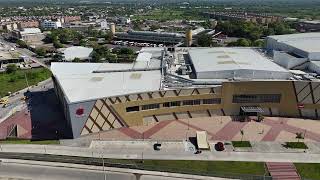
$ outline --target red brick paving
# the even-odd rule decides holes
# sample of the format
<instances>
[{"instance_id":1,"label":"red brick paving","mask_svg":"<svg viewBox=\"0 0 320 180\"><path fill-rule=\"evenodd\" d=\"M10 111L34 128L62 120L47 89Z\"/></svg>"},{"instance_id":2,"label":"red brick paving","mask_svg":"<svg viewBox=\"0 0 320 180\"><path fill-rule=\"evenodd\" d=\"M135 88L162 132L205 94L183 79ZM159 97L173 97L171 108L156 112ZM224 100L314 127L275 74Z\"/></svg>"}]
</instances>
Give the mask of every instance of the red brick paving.
<instances>
[{"instance_id":1,"label":"red brick paving","mask_svg":"<svg viewBox=\"0 0 320 180\"><path fill-rule=\"evenodd\" d=\"M0 139L6 139L7 137L7 132L9 127L13 125L18 125L25 129L28 132L24 134L23 134L17 137L22 138L30 139L32 138L31 133L32 128L31 125L31 120L30 115L28 112L26 115L26 111L28 110L23 110L19 112L18 112L4 121L0 123Z\"/></svg>"},{"instance_id":2,"label":"red brick paving","mask_svg":"<svg viewBox=\"0 0 320 180\"><path fill-rule=\"evenodd\" d=\"M170 120L172 121L169 120L167 121L162 121L158 123L151 128L147 130L143 133L144 138L149 138L156 133L167 126L169 124L174 121Z\"/></svg>"},{"instance_id":3,"label":"red brick paving","mask_svg":"<svg viewBox=\"0 0 320 180\"><path fill-rule=\"evenodd\" d=\"M280 121L269 120L271 119L265 119L263 122L263 123L272 127L267 134L262 140L265 141L275 141L277 137L280 133L282 131L286 131L295 134L300 132L301 133L305 133L305 138L306 138L320 142L320 134L309 131L307 131L304 129L292 126L287 124L287 120L283 120L279 122L283 122L281 123L278 122Z\"/></svg>"},{"instance_id":4,"label":"red brick paving","mask_svg":"<svg viewBox=\"0 0 320 180\"><path fill-rule=\"evenodd\" d=\"M120 128L119 131L128 136L134 139L142 139L143 137L141 133L137 132L137 131L130 128L122 127L124 128Z\"/></svg>"},{"instance_id":5,"label":"red brick paving","mask_svg":"<svg viewBox=\"0 0 320 180\"><path fill-rule=\"evenodd\" d=\"M232 140L234 136L236 136L244 126L248 124L248 122L242 122L234 121L230 121L230 122L226 124L223 128L218 131L212 139L213 140Z\"/></svg>"},{"instance_id":6,"label":"red brick paving","mask_svg":"<svg viewBox=\"0 0 320 180\"><path fill-rule=\"evenodd\" d=\"M275 141L278 136L283 129L287 122L287 120L283 120L281 121L282 123L275 121L267 119L266 119L261 123L263 123L267 125L271 126L271 128L263 138L262 141Z\"/></svg>"},{"instance_id":7,"label":"red brick paving","mask_svg":"<svg viewBox=\"0 0 320 180\"><path fill-rule=\"evenodd\" d=\"M189 123L183 122L185 121L177 120L176 121L184 125L189 126L189 127L198 131L205 131L207 130L205 130L201 128L196 126ZM207 134L211 136L215 136L215 134L207 131L207 132Z\"/></svg>"},{"instance_id":8,"label":"red brick paving","mask_svg":"<svg viewBox=\"0 0 320 180\"><path fill-rule=\"evenodd\" d=\"M305 129L300 128L296 127L286 124L285 123L284 130L295 134L298 133L302 133L304 134L305 132L305 138L306 138L320 142L320 134L305 130Z\"/></svg>"},{"instance_id":9,"label":"red brick paving","mask_svg":"<svg viewBox=\"0 0 320 180\"><path fill-rule=\"evenodd\" d=\"M272 179L277 180L301 180L301 179L293 163L287 163L271 162L267 162L266 164L269 172L272 177Z\"/></svg>"}]
</instances>

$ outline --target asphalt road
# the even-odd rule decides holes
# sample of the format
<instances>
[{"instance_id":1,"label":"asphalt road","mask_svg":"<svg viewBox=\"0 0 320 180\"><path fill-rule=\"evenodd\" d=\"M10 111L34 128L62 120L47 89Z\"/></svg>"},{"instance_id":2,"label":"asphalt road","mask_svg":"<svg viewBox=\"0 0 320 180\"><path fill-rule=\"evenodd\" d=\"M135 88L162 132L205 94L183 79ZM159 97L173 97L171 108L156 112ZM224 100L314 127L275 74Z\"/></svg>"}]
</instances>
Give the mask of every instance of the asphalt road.
<instances>
[{"instance_id":1,"label":"asphalt road","mask_svg":"<svg viewBox=\"0 0 320 180\"><path fill-rule=\"evenodd\" d=\"M114 172L99 170L95 170L81 169L65 167L59 167L36 165L25 164L7 163L0 163L0 180L4 179L17 180L181 180L185 178L166 177L151 175L143 175L138 178L132 173L118 172ZM217 179L221 180L223 178L217 178L211 177L207 179Z\"/></svg>"},{"instance_id":2,"label":"asphalt road","mask_svg":"<svg viewBox=\"0 0 320 180\"><path fill-rule=\"evenodd\" d=\"M0 166L0 178L11 178L27 180L106 180L135 180L135 176L132 174L112 172L106 172L94 170L79 169L60 167L41 166L37 165L10 164L2 163Z\"/></svg>"}]
</instances>

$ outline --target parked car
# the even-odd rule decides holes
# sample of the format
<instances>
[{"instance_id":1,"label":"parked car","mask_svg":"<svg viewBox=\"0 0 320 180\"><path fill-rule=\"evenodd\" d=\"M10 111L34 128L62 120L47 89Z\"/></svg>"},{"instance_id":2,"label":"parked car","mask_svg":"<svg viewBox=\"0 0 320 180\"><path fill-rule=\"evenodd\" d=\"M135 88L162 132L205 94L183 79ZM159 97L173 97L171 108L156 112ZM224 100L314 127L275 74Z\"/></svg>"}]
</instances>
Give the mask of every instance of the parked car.
<instances>
[{"instance_id":1,"label":"parked car","mask_svg":"<svg viewBox=\"0 0 320 180\"><path fill-rule=\"evenodd\" d=\"M156 151L160 151L161 147L161 144L160 143L156 143L153 145L153 149Z\"/></svg>"}]
</instances>

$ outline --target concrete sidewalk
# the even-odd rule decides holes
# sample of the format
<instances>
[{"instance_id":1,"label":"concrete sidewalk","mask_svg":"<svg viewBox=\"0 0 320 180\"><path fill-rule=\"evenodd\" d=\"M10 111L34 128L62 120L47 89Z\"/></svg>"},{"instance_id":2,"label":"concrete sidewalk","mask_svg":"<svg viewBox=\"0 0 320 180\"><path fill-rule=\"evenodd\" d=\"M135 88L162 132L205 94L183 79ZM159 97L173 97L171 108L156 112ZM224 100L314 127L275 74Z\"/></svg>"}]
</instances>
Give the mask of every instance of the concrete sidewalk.
<instances>
[{"instance_id":1,"label":"concrete sidewalk","mask_svg":"<svg viewBox=\"0 0 320 180\"><path fill-rule=\"evenodd\" d=\"M230 151L226 152L208 151L204 151L200 154L194 154L193 150L188 151L185 147L177 149L170 143L164 144L163 149L159 151L154 151L150 142L149 144L145 142L144 148L139 147L139 143L133 144L137 148L130 148L134 146L126 146L124 143L121 147L112 149L104 147L99 148L77 147L71 147L55 145L8 145L0 145L0 152L30 153L47 154L73 156L92 157L101 158L102 155L106 158L125 159L150 159L173 160L183 160L228 161L243 161L266 162L285 162L308 163L320 163L320 153L304 152L244 152Z\"/></svg>"}]
</instances>

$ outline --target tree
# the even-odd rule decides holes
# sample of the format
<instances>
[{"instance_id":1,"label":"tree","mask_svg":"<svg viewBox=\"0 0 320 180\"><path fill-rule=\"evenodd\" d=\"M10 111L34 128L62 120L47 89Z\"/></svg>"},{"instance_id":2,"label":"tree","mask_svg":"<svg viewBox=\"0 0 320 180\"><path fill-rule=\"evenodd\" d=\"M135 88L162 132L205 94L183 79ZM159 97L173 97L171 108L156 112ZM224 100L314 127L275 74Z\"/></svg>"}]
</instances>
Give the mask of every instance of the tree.
<instances>
[{"instance_id":1,"label":"tree","mask_svg":"<svg viewBox=\"0 0 320 180\"><path fill-rule=\"evenodd\" d=\"M39 56L45 56L47 52L45 48L37 48L35 51L35 53Z\"/></svg>"},{"instance_id":2,"label":"tree","mask_svg":"<svg viewBox=\"0 0 320 180\"><path fill-rule=\"evenodd\" d=\"M54 40L53 42L53 46L58 49L58 48L62 48L65 46L58 40Z\"/></svg>"},{"instance_id":3,"label":"tree","mask_svg":"<svg viewBox=\"0 0 320 180\"><path fill-rule=\"evenodd\" d=\"M14 64L9 64L6 68L6 73L11 74L11 73L15 73L17 70L17 66Z\"/></svg>"},{"instance_id":4,"label":"tree","mask_svg":"<svg viewBox=\"0 0 320 180\"><path fill-rule=\"evenodd\" d=\"M249 47L251 45L251 41L248 39L241 38L239 39L235 42L232 42L227 45L230 46L232 47L235 46L245 47Z\"/></svg>"},{"instance_id":5,"label":"tree","mask_svg":"<svg viewBox=\"0 0 320 180\"><path fill-rule=\"evenodd\" d=\"M252 45L252 46L259 47L263 48L265 45L265 41L263 40L257 40L253 42Z\"/></svg>"},{"instance_id":6,"label":"tree","mask_svg":"<svg viewBox=\"0 0 320 180\"><path fill-rule=\"evenodd\" d=\"M241 136L241 143L243 140L244 132L241 128L240 132Z\"/></svg>"},{"instance_id":7,"label":"tree","mask_svg":"<svg viewBox=\"0 0 320 180\"><path fill-rule=\"evenodd\" d=\"M100 54L95 51L93 51L91 55L92 59L93 62L97 62L101 61L102 57Z\"/></svg>"},{"instance_id":8,"label":"tree","mask_svg":"<svg viewBox=\"0 0 320 180\"><path fill-rule=\"evenodd\" d=\"M210 47L213 43L210 35L204 34L202 35L201 35L198 37L197 44L202 47Z\"/></svg>"},{"instance_id":9,"label":"tree","mask_svg":"<svg viewBox=\"0 0 320 180\"><path fill-rule=\"evenodd\" d=\"M105 39L108 43L109 42L113 39L113 36L111 32L107 32L105 35Z\"/></svg>"},{"instance_id":10,"label":"tree","mask_svg":"<svg viewBox=\"0 0 320 180\"><path fill-rule=\"evenodd\" d=\"M250 40L242 38L238 40L237 41L238 46L245 47L249 47L251 44Z\"/></svg>"},{"instance_id":11,"label":"tree","mask_svg":"<svg viewBox=\"0 0 320 180\"><path fill-rule=\"evenodd\" d=\"M161 26L157 24L152 25L150 26L150 30L153 31L161 28Z\"/></svg>"},{"instance_id":12,"label":"tree","mask_svg":"<svg viewBox=\"0 0 320 180\"><path fill-rule=\"evenodd\" d=\"M55 62L62 61L63 57L61 54L56 54L54 55L52 60Z\"/></svg>"},{"instance_id":13,"label":"tree","mask_svg":"<svg viewBox=\"0 0 320 180\"><path fill-rule=\"evenodd\" d=\"M134 50L130 48L121 48L119 52L119 54L125 54L130 55L134 54Z\"/></svg>"},{"instance_id":14,"label":"tree","mask_svg":"<svg viewBox=\"0 0 320 180\"><path fill-rule=\"evenodd\" d=\"M73 62L81 62L81 59L77 57L73 59Z\"/></svg>"},{"instance_id":15,"label":"tree","mask_svg":"<svg viewBox=\"0 0 320 180\"><path fill-rule=\"evenodd\" d=\"M113 63L117 63L118 62L118 58L117 54L113 54L111 53L105 58L109 61L107 62Z\"/></svg>"},{"instance_id":16,"label":"tree","mask_svg":"<svg viewBox=\"0 0 320 180\"><path fill-rule=\"evenodd\" d=\"M27 46L28 46L26 42L22 40L17 40L16 42L19 46L19 47L23 48L27 48Z\"/></svg>"},{"instance_id":17,"label":"tree","mask_svg":"<svg viewBox=\"0 0 320 180\"><path fill-rule=\"evenodd\" d=\"M300 139L304 139L303 133L302 132L298 132L297 134L296 132L296 139L298 139L298 143Z\"/></svg>"}]
</instances>

